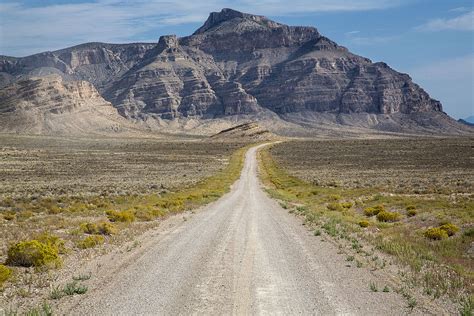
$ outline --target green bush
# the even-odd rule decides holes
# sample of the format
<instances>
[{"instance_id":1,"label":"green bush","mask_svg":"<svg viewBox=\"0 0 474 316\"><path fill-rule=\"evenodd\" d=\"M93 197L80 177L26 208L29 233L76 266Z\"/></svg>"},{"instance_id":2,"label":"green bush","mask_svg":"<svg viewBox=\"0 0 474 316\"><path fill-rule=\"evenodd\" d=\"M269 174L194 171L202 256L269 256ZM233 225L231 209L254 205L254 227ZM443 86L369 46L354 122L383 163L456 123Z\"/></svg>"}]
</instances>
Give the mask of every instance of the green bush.
<instances>
[{"instance_id":1,"label":"green bush","mask_svg":"<svg viewBox=\"0 0 474 316\"><path fill-rule=\"evenodd\" d=\"M414 209L409 209L411 210L407 210L407 216L409 217L413 217L417 215L417 211Z\"/></svg>"},{"instance_id":2,"label":"green bush","mask_svg":"<svg viewBox=\"0 0 474 316\"><path fill-rule=\"evenodd\" d=\"M21 241L13 245L8 250L8 254L6 262L8 265L12 265L28 267L35 266L35 267L46 266L58 266L61 264L61 260L59 256L58 248L53 245L43 243L37 240Z\"/></svg>"},{"instance_id":3,"label":"green bush","mask_svg":"<svg viewBox=\"0 0 474 316\"><path fill-rule=\"evenodd\" d=\"M11 269L2 264L0 264L0 289L6 281L11 277L12 271Z\"/></svg>"},{"instance_id":4,"label":"green bush","mask_svg":"<svg viewBox=\"0 0 474 316\"><path fill-rule=\"evenodd\" d=\"M98 223L83 223L79 226L83 232L87 234L106 235L111 235L117 233L117 229L112 223L106 222L100 222Z\"/></svg>"},{"instance_id":5,"label":"green bush","mask_svg":"<svg viewBox=\"0 0 474 316\"><path fill-rule=\"evenodd\" d=\"M76 281L75 281L65 285L63 290L62 290L65 295L71 296L75 294L79 294L81 295L86 293L88 289L87 286L81 285Z\"/></svg>"},{"instance_id":6,"label":"green bush","mask_svg":"<svg viewBox=\"0 0 474 316\"><path fill-rule=\"evenodd\" d=\"M378 221L383 222L395 222L399 220L400 220L401 215L398 213L396 212L382 211L378 213L376 217Z\"/></svg>"},{"instance_id":7,"label":"green bush","mask_svg":"<svg viewBox=\"0 0 474 316\"><path fill-rule=\"evenodd\" d=\"M374 207L369 207L364 209L364 214L369 217L376 215L381 212L385 210L384 206L381 203L380 205L372 206Z\"/></svg>"},{"instance_id":8,"label":"green bush","mask_svg":"<svg viewBox=\"0 0 474 316\"><path fill-rule=\"evenodd\" d=\"M439 228L447 233L448 236L452 236L456 234L459 230L459 228L455 225L451 223L446 223L442 225Z\"/></svg>"},{"instance_id":9,"label":"green bush","mask_svg":"<svg viewBox=\"0 0 474 316\"><path fill-rule=\"evenodd\" d=\"M428 229L424 232L424 236L429 239L435 240L439 240L448 238L448 235L446 231L441 229L438 227L434 228L430 228Z\"/></svg>"},{"instance_id":10,"label":"green bush","mask_svg":"<svg viewBox=\"0 0 474 316\"><path fill-rule=\"evenodd\" d=\"M78 248L85 249L92 248L104 243L105 240L103 236L99 235L90 235L79 241L77 243Z\"/></svg>"},{"instance_id":11,"label":"green bush","mask_svg":"<svg viewBox=\"0 0 474 316\"><path fill-rule=\"evenodd\" d=\"M366 220L362 220L358 222L359 226L365 228L369 226L369 222Z\"/></svg>"},{"instance_id":12,"label":"green bush","mask_svg":"<svg viewBox=\"0 0 474 316\"><path fill-rule=\"evenodd\" d=\"M110 210L105 212L110 221L115 222L131 222L135 221L135 216L133 212L131 211L118 211Z\"/></svg>"},{"instance_id":13,"label":"green bush","mask_svg":"<svg viewBox=\"0 0 474 316\"><path fill-rule=\"evenodd\" d=\"M406 207L406 211L409 211L414 210L417 208L413 205L409 205Z\"/></svg>"}]
</instances>

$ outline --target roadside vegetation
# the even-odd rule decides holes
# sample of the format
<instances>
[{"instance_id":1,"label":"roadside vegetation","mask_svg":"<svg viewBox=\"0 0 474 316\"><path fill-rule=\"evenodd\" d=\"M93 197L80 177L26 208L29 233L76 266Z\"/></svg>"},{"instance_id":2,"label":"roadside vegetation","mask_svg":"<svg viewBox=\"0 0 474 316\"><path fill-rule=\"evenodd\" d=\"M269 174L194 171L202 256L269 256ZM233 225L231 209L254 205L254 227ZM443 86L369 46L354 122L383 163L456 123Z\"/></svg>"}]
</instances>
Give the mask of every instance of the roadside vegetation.
<instances>
[{"instance_id":1,"label":"roadside vegetation","mask_svg":"<svg viewBox=\"0 0 474 316\"><path fill-rule=\"evenodd\" d=\"M30 309L43 310L55 302L40 305L44 298L58 300L64 296L85 293L88 288L76 281L60 287L55 286L56 275L67 262L67 258L98 256L121 244L131 241L138 235L158 225L163 218L172 214L194 209L217 199L230 189L230 185L239 178L247 147L241 143L210 143L202 141L158 142L152 140L136 143L132 140L126 144L115 144L116 140L105 140L84 144L87 140L68 140L80 143L66 148L56 148L57 143L38 138L38 143L51 145L44 153L27 139L23 149L5 147L0 155L7 168L0 175L9 181L6 186L2 180L0 187L0 278L0 307L7 306L20 314ZM85 169L86 176L80 173L77 166L71 166L69 171L64 168L65 156L85 168L91 167L104 169L97 170L98 176ZM92 160L79 152L77 158L74 153L93 146L98 156ZM43 186L41 171L45 173L58 187L51 190ZM34 189L23 195L23 180ZM135 169L134 162L146 169L134 173L127 168ZM31 172L40 182L40 186L28 177L27 172ZM147 171L155 176L134 179ZM113 178L123 180L125 191L120 188L120 182L114 183ZM22 160L25 169L21 172L15 168ZM67 139L59 139L60 144L66 146ZM81 190L72 195L71 188ZM120 163L127 164L126 168L118 167ZM51 163L50 159L56 163L41 170ZM38 155L45 160L40 163ZM71 176L70 182L64 174ZM179 175L178 179L170 170ZM153 158L155 153L160 159ZM160 167L164 172L160 176ZM100 181L101 173L105 177ZM98 188L98 194L92 194Z\"/></svg>"},{"instance_id":2,"label":"roadside vegetation","mask_svg":"<svg viewBox=\"0 0 474 316\"><path fill-rule=\"evenodd\" d=\"M406 139L398 140L310 141L294 141L277 144L260 152L261 177L270 195L280 200L287 210L302 217L305 224L312 228L317 236L324 234L355 255L350 260L377 269L383 269L392 263L397 263L399 276L403 281L397 290L406 295L409 305L416 306L416 302L407 290L421 290L425 296L437 299L449 297L463 310L472 310L474 271L473 259L474 231L474 204L472 183L474 172L472 165L472 139Z\"/></svg>"}]
</instances>

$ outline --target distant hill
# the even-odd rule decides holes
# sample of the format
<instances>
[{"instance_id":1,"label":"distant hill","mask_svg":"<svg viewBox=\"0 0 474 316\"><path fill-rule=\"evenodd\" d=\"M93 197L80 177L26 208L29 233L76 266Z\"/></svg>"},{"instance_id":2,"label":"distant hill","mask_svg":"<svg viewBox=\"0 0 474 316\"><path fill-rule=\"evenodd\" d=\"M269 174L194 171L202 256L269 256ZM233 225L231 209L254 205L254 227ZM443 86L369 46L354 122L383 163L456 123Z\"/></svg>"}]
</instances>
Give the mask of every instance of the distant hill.
<instances>
[{"instance_id":1,"label":"distant hill","mask_svg":"<svg viewBox=\"0 0 474 316\"><path fill-rule=\"evenodd\" d=\"M464 121L474 124L474 115L473 115L471 116L470 116L466 118L463 119Z\"/></svg>"},{"instance_id":2,"label":"distant hill","mask_svg":"<svg viewBox=\"0 0 474 316\"><path fill-rule=\"evenodd\" d=\"M459 119L458 122L459 122L466 125L470 126L474 126L474 116L470 116L464 119Z\"/></svg>"}]
</instances>

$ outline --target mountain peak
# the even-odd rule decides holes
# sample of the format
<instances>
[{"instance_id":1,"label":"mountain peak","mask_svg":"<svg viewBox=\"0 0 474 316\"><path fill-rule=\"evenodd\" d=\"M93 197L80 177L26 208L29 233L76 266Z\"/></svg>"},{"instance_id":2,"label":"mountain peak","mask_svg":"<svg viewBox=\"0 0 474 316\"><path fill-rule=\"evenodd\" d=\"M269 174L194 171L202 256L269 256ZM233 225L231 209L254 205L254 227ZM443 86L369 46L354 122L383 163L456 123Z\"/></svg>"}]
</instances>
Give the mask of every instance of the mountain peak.
<instances>
[{"instance_id":1,"label":"mountain peak","mask_svg":"<svg viewBox=\"0 0 474 316\"><path fill-rule=\"evenodd\" d=\"M263 16L256 15L245 13L235 10L229 8L225 8L218 12L211 12L207 20L194 34L199 34L203 33L212 28L224 22L229 21L235 19L241 19L250 20L258 23L267 22L269 24L273 24L278 25L278 23L271 21Z\"/></svg>"},{"instance_id":2,"label":"mountain peak","mask_svg":"<svg viewBox=\"0 0 474 316\"><path fill-rule=\"evenodd\" d=\"M230 20L234 18L247 18L255 16L250 14L245 13L229 8L224 8L219 12L211 12L209 18L213 18L217 19L221 21Z\"/></svg>"},{"instance_id":3,"label":"mountain peak","mask_svg":"<svg viewBox=\"0 0 474 316\"><path fill-rule=\"evenodd\" d=\"M165 36L160 36L157 47L159 51L162 51L166 49L174 49L178 47L179 46L179 42L176 35L163 35Z\"/></svg>"}]
</instances>

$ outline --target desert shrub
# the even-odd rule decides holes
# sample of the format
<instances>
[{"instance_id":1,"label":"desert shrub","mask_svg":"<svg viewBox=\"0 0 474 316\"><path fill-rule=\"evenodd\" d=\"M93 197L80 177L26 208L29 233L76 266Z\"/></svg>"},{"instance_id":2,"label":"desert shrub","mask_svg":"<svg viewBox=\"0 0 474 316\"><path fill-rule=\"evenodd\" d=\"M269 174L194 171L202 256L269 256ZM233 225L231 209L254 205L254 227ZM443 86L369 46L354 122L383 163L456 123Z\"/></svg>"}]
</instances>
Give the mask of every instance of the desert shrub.
<instances>
[{"instance_id":1,"label":"desert shrub","mask_svg":"<svg viewBox=\"0 0 474 316\"><path fill-rule=\"evenodd\" d=\"M11 277L12 271L11 269L2 264L0 264L0 289L6 281Z\"/></svg>"},{"instance_id":2,"label":"desert shrub","mask_svg":"<svg viewBox=\"0 0 474 316\"><path fill-rule=\"evenodd\" d=\"M364 214L369 217L376 215L381 212L385 210L384 206L382 204L371 207L368 207L364 209Z\"/></svg>"},{"instance_id":3,"label":"desert shrub","mask_svg":"<svg viewBox=\"0 0 474 316\"><path fill-rule=\"evenodd\" d=\"M98 234L98 229L97 224L93 223L81 223L80 226L80 230L87 234Z\"/></svg>"},{"instance_id":4,"label":"desert shrub","mask_svg":"<svg viewBox=\"0 0 474 316\"><path fill-rule=\"evenodd\" d=\"M333 201L337 201L341 199L342 197L340 195L334 194L332 195L331 196L330 194L329 199Z\"/></svg>"},{"instance_id":5,"label":"desert shrub","mask_svg":"<svg viewBox=\"0 0 474 316\"><path fill-rule=\"evenodd\" d=\"M23 221L28 219L32 217L35 214L31 211L22 211L17 214L17 218L19 221Z\"/></svg>"},{"instance_id":6,"label":"desert shrub","mask_svg":"<svg viewBox=\"0 0 474 316\"><path fill-rule=\"evenodd\" d=\"M153 208L155 209L152 209L152 215L155 217L161 217L166 215L167 214L165 210L157 208Z\"/></svg>"},{"instance_id":7,"label":"desert shrub","mask_svg":"<svg viewBox=\"0 0 474 316\"><path fill-rule=\"evenodd\" d=\"M369 222L366 220L362 220L358 222L359 226L365 228L369 226Z\"/></svg>"},{"instance_id":8,"label":"desert shrub","mask_svg":"<svg viewBox=\"0 0 474 316\"><path fill-rule=\"evenodd\" d=\"M333 211L342 211L343 209L342 205L340 203L334 202L330 202L332 203L328 203L327 208L328 210Z\"/></svg>"},{"instance_id":9,"label":"desert shrub","mask_svg":"<svg viewBox=\"0 0 474 316\"><path fill-rule=\"evenodd\" d=\"M406 211L414 210L417 208L413 205L409 205L406 207Z\"/></svg>"},{"instance_id":10,"label":"desert shrub","mask_svg":"<svg viewBox=\"0 0 474 316\"><path fill-rule=\"evenodd\" d=\"M409 217L413 217L417 215L417 211L414 209L409 209L411 210L407 210L407 216Z\"/></svg>"},{"instance_id":11,"label":"desert shrub","mask_svg":"<svg viewBox=\"0 0 474 316\"><path fill-rule=\"evenodd\" d=\"M77 243L78 248L85 249L92 248L101 244L104 243L105 240L103 236L99 235L90 235L79 241Z\"/></svg>"},{"instance_id":12,"label":"desert shrub","mask_svg":"<svg viewBox=\"0 0 474 316\"><path fill-rule=\"evenodd\" d=\"M42 303L44 304L39 305L28 310L23 314L26 316L51 316L53 315L53 311L51 305L46 302ZM17 313L15 312L10 312L12 313L7 313L7 315L17 315Z\"/></svg>"},{"instance_id":13,"label":"desert shrub","mask_svg":"<svg viewBox=\"0 0 474 316\"><path fill-rule=\"evenodd\" d=\"M463 235L467 237L474 237L474 227L471 227L469 228L465 231Z\"/></svg>"},{"instance_id":14,"label":"desert shrub","mask_svg":"<svg viewBox=\"0 0 474 316\"><path fill-rule=\"evenodd\" d=\"M302 213L306 212L307 211L307 207L305 206L297 206L296 209L297 212Z\"/></svg>"},{"instance_id":15,"label":"desert shrub","mask_svg":"<svg viewBox=\"0 0 474 316\"><path fill-rule=\"evenodd\" d=\"M15 212L11 211L8 211L3 213L3 218L8 221L14 220L16 216Z\"/></svg>"},{"instance_id":16,"label":"desert shrub","mask_svg":"<svg viewBox=\"0 0 474 316\"><path fill-rule=\"evenodd\" d=\"M84 213L88 211L89 209L88 205L86 203L80 202L76 202L72 204L71 204L68 209L68 212L75 213Z\"/></svg>"},{"instance_id":17,"label":"desert shrub","mask_svg":"<svg viewBox=\"0 0 474 316\"><path fill-rule=\"evenodd\" d=\"M447 232L443 230L438 227L434 228L430 228L428 229L424 232L424 236L429 239L435 240L439 240L443 239L448 238L448 236Z\"/></svg>"},{"instance_id":18,"label":"desert shrub","mask_svg":"<svg viewBox=\"0 0 474 316\"><path fill-rule=\"evenodd\" d=\"M341 203L341 206L346 209L350 209L353 205L353 203L351 202L345 202Z\"/></svg>"},{"instance_id":19,"label":"desert shrub","mask_svg":"<svg viewBox=\"0 0 474 316\"><path fill-rule=\"evenodd\" d=\"M131 211L118 211L110 210L105 212L110 221L115 222L131 222L135 221L135 216L133 212Z\"/></svg>"},{"instance_id":20,"label":"desert shrub","mask_svg":"<svg viewBox=\"0 0 474 316\"><path fill-rule=\"evenodd\" d=\"M332 236L333 237L337 236L338 232L337 224L336 221L332 220L331 220L327 222L322 226L322 227L328 235Z\"/></svg>"},{"instance_id":21,"label":"desert shrub","mask_svg":"<svg viewBox=\"0 0 474 316\"><path fill-rule=\"evenodd\" d=\"M56 249L57 250L59 254L63 254L67 252L65 245L65 241L58 237L49 233L50 232L44 232L35 236L34 239L39 241L40 242Z\"/></svg>"},{"instance_id":22,"label":"desert shrub","mask_svg":"<svg viewBox=\"0 0 474 316\"><path fill-rule=\"evenodd\" d=\"M143 221L152 221L154 218L153 212L149 210L144 209L140 209L136 211L135 212L135 217L140 220Z\"/></svg>"},{"instance_id":23,"label":"desert shrub","mask_svg":"<svg viewBox=\"0 0 474 316\"><path fill-rule=\"evenodd\" d=\"M182 198L180 197L168 196L164 196L157 204L156 202L155 206L160 208L165 209L172 211L175 211L183 208L184 206L184 202Z\"/></svg>"},{"instance_id":24,"label":"desert shrub","mask_svg":"<svg viewBox=\"0 0 474 316\"><path fill-rule=\"evenodd\" d=\"M376 217L378 221L383 222L394 222L400 220L401 215L398 213L396 212L382 211L378 213Z\"/></svg>"},{"instance_id":25,"label":"desert shrub","mask_svg":"<svg viewBox=\"0 0 474 316\"><path fill-rule=\"evenodd\" d=\"M461 300L461 307L459 311L459 312L461 316L472 316L474 312L474 295L473 295L466 297Z\"/></svg>"},{"instance_id":26,"label":"desert shrub","mask_svg":"<svg viewBox=\"0 0 474 316\"><path fill-rule=\"evenodd\" d=\"M439 228L447 233L448 236L452 236L456 234L459 230L459 228L455 225L451 223L446 223L442 225Z\"/></svg>"},{"instance_id":27,"label":"desert shrub","mask_svg":"<svg viewBox=\"0 0 474 316\"><path fill-rule=\"evenodd\" d=\"M61 213L63 210L59 207L56 205L51 205L47 210L48 214L52 214L52 215Z\"/></svg>"},{"instance_id":28,"label":"desert shrub","mask_svg":"<svg viewBox=\"0 0 474 316\"><path fill-rule=\"evenodd\" d=\"M35 267L48 266L58 266L62 263L58 252L58 248L52 245L43 243L37 240L31 240L19 242L11 246L8 250L8 254L6 262L8 265L12 265L28 267L35 266Z\"/></svg>"},{"instance_id":29,"label":"desert shrub","mask_svg":"<svg viewBox=\"0 0 474 316\"><path fill-rule=\"evenodd\" d=\"M109 235L111 235L117 233L117 229L112 223L106 222L101 222L97 223L83 223L79 226L83 232L87 234Z\"/></svg>"},{"instance_id":30,"label":"desert shrub","mask_svg":"<svg viewBox=\"0 0 474 316\"><path fill-rule=\"evenodd\" d=\"M66 295L70 296L76 294L84 294L86 293L88 289L86 286L78 284L77 280L66 284L63 289L62 292Z\"/></svg>"},{"instance_id":31,"label":"desert shrub","mask_svg":"<svg viewBox=\"0 0 474 316\"><path fill-rule=\"evenodd\" d=\"M15 204L14 200L10 197L6 197L8 198L4 198L0 205L1 205L5 207L13 207Z\"/></svg>"}]
</instances>

